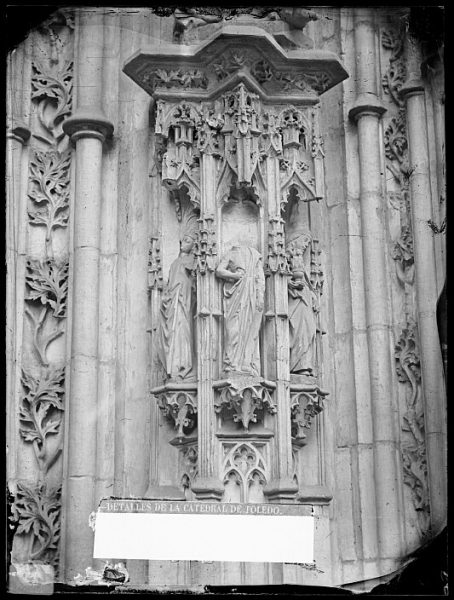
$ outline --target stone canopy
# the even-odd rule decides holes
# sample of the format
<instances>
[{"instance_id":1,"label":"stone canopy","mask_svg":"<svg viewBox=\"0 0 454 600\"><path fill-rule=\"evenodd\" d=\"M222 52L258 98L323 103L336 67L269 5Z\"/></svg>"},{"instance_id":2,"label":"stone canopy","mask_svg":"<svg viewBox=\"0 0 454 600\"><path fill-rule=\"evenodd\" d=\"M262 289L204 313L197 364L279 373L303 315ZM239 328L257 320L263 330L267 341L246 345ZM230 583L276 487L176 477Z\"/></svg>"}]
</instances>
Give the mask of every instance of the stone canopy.
<instances>
[{"instance_id":1,"label":"stone canopy","mask_svg":"<svg viewBox=\"0 0 454 600\"><path fill-rule=\"evenodd\" d=\"M316 98L349 76L337 56L327 50L284 49L271 34L258 27L250 25L225 25L199 45L186 45L164 44L139 50L125 62L123 71L150 95L197 100L208 100L240 82L248 82L253 91L271 102L315 103Z\"/></svg>"}]
</instances>

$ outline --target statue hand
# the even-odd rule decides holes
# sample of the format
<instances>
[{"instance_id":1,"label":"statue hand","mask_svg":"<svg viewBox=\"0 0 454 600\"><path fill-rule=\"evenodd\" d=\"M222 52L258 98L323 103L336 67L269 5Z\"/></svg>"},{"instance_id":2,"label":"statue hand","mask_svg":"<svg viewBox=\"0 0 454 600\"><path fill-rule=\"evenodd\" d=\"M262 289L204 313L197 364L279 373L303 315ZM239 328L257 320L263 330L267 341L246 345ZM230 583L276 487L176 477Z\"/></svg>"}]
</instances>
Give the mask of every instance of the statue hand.
<instances>
[{"instance_id":1,"label":"statue hand","mask_svg":"<svg viewBox=\"0 0 454 600\"><path fill-rule=\"evenodd\" d=\"M234 282L239 280L242 278L242 274L233 272L228 272L228 275L225 276L225 280L226 279L229 281Z\"/></svg>"}]
</instances>

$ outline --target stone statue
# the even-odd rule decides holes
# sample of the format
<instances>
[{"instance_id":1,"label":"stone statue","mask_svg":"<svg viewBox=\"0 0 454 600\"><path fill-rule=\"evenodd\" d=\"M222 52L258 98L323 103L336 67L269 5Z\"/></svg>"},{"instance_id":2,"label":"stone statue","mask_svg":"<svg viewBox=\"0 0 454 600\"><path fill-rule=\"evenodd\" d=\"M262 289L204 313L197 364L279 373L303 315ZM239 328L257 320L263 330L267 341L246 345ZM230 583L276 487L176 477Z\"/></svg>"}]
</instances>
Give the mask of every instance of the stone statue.
<instances>
[{"instance_id":1,"label":"stone statue","mask_svg":"<svg viewBox=\"0 0 454 600\"><path fill-rule=\"evenodd\" d=\"M220 262L216 270L216 276L224 280L224 329L225 333L224 344L224 371L260 376L259 334L264 303L264 294L265 282L261 256L256 249L245 246L233 245Z\"/></svg>"},{"instance_id":2,"label":"stone statue","mask_svg":"<svg viewBox=\"0 0 454 600\"><path fill-rule=\"evenodd\" d=\"M180 254L170 267L168 282L163 292L160 312L159 333L159 357L165 369L167 378L175 381L195 378L194 343L195 287L194 269L196 265L193 250L196 237L195 229L187 227L180 242Z\"/></svg>"},{"instance_id":3,"label":"stone statue","mask_svg":"<svg viewBox=\"0 0 454 600\"><path fill-rule=\"evenodd\" d=\"M289 304L290 350L290 372L296 374L313 374L315 363L315 355L318 305L316 294L311 284L304 259L304 255L312 239L309 233L303 232L293 237L287 246L287 250L292 268L292 276L288 282Z\"/></svg>"}]
</instances>

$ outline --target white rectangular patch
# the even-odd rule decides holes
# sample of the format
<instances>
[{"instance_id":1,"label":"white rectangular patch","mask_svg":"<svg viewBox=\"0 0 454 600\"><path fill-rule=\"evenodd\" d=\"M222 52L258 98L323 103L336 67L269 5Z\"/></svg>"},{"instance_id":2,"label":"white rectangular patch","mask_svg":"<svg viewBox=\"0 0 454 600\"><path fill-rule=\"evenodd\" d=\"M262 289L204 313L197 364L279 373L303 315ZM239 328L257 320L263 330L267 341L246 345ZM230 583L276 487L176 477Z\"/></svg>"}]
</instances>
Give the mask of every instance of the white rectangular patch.
<instances>
[{"instance_id":1,"label":"white rectangular patch","mask_svg":"<svg viewBox=\"0 0 454 600\"><path fill-rule=\"evenodd\" d=\"M227 514L149 512L108 512L105 507L97 511L95 533L94 558L117 559L266 562L314 563L314 516L293 514ZM293 504L291 513L296 512Z\"/></svg>"}]
</instances>

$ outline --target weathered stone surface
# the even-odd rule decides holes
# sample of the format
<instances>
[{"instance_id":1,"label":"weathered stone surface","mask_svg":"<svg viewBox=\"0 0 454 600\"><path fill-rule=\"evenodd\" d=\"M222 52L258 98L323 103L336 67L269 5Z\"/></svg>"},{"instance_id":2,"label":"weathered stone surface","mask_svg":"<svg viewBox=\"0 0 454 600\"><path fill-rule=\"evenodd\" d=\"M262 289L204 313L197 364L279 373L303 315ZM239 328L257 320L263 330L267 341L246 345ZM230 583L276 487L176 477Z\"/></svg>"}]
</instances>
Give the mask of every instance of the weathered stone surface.
<instances>
[{"instance_id":1,"label":"weathered stone surface","mask_svg":"<svg viewBox=\"0 0 454 600\"><path fill-rule=\"evenodd\" d=\"M315 566L291 564L134 562L126 565L130 586L196 586L207 583L336 585L366 590L398 568L408 554L441 529L446 517L445 381L437 325L437 300L445 282L445 192L443 75L439 58L420 54L428 46L404 26L410 9L395 12L378 8L133 8L59 9L9 55L7 97L7 405L8 483L13 499L11 591L56 581L71 583L103 572L103 565L92 559L93 512L105 497L275 505L301 503L316 516Z\"/></svg>"}]
</instances>

